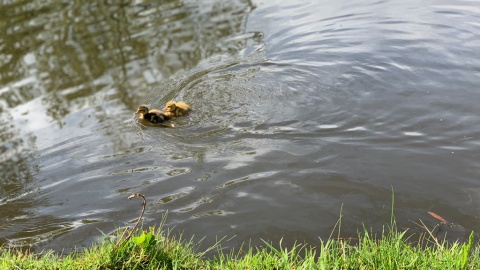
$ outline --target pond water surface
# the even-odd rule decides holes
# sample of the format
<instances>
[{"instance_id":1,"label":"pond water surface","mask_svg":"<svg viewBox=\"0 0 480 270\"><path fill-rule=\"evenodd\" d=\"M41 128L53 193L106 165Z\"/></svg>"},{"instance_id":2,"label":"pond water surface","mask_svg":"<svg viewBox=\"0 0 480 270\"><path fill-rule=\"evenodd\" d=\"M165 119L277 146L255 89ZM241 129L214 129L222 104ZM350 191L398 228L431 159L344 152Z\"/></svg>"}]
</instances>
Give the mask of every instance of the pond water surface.
<instances>
[{"instance_id":1,"label":"pond water surface","mask_svg":"<svg viewBox=\"0 0 480 270\"><path fill-rule=\"evenodd\" d=\"M205 244L212 244L217 236L236 236L225 247L235 247L246 240L261 244L261 239L307 242L315 244L328 237L342 213L342 235L353 237L363 224L378 231L389 218L393 188L397 221L402 228L416 226L409 221L421 219L431 225L437 222L425 212L432 211L470 230L480 228L480 9L477 1L374 1L141 1L106 4L94 1L90 4L26 1L0 3L0 245L67 251L91 245L100 235L134 223L140 211L140 202L126 200L132 192L144 194L148 200L143 226L158 225L167 211L166 227L183 231L185 236L206 237ZM195 109L190 117L177 119L174 128L143 127L132 113L143 103L161 109L168 100L186 101Z\"/></svg>"}]
</instances>

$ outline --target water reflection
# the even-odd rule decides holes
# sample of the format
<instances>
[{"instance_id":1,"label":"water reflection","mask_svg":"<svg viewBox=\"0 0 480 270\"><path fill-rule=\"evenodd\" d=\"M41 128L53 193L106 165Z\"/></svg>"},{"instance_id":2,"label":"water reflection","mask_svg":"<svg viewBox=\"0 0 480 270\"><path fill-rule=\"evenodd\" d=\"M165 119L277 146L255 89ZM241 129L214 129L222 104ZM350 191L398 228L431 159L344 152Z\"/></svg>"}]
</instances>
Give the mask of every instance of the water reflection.
<instances>
[{"instance_id":1,"label":"water reflection","mask_svg":"<svg viewBox=\"0 0 480 270\"><path fill-rule=\"evenodd\" d=\"M160 180L153 167L171 177L189 173L189 168L161 167L148 156L142 161L135 162L132 157L139 153L153 151L149 143L134 145L142 132L133 127L131 110L146 100L163 101L179 96L179 88L162 91L162 82L174 73L194 67L201 61L213 55L234 55L245 47L246 39L241 37L245 29L246 17L253 7L249 1L212 1L199 3L187 1L127 2L111 4L93 2L84 4L49 2L20 1L1 4L0 43L0 65L1 154L1 211L2 223L1 244L10 239L9 245L32 244L64 238L64 234L72 230L89 231L85 227L102 227L109 230L113 224L105 225L109 221L124 221L129 219L114 217L119 195ZM92 198L116 198L98 206L91 203ZM132 174L141 174L142 182L127 184ZM197 156L201 160L203 154L181 151L175 155ZM66 236L71 242L78 243L77 239Z\"/></svg>"},{"instance_id":2,"label":"water reflection","mask_svg":"<svg viewBox=\"0 0 480 270\"><path fill-rule=\"evenodd\" d=\"M425 217L425 210L437 212L456 223L476 224L478 168L475 157L479 147L476 87L480 62L474 59L478 12L460 8L464 3L456 2L453 7L420 5L415 1L398 1L356 3L332 1L322 5L309 1L286 3L279 1L259 1L256 8L250 1L182 1L67 4L51 3L41 4L28 2L4 5L0 10L2 51L0 96L3 176L0 221L4 224L0 238L12 246L22 243L64 250L66 243L82 246L88 245L98 233L97 229L107 232L136 219L139 206L126 200L130 192L144 193L149 200L144 225L158 224L163 212L170 210L167 226L176 226L190 235L213 237L235 234L239 236L232 246L251 237L289 237L293 240L317 242L318 237L328 237L343 205L344 233L354 235L363 221L379 229L388 214L392 186L396 192L398 222ZM158 109L171 99L187 101L195 110L190 117L178 119L174 129L141 127L133 115L134 109L144 102ZM445 18L452 19L452 25L445 26Z\"/></svg>"}]
</instances>

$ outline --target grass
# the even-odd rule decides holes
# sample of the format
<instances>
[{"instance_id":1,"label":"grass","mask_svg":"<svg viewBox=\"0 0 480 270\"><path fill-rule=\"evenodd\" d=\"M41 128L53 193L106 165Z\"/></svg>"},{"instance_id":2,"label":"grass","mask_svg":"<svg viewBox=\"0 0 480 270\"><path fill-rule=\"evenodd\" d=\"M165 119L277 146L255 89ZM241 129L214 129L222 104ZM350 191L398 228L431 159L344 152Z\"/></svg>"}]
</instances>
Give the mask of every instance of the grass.
<instances>
[{"instance_id":1,"label":"grass","mask_svg":"<svg viewBox=\"0 0 480 270\"><path fill-rule=\"evenodd\" d=\"M281 240L277 248L264 240L265 247L242 246L238 249L227 252L221 251L221 244L227 240L223 237L214 245L200 252L199 243L192 240L186 240L171 233L171 230L165 231L162 223L159 228L151 228L147 231L133 233L138 223L130 230L125 230L114 237L105 237L102 242L80 252L75 252L63 257L50 251L37 254L0 248L0 269L199 269L356 269L480 269L480 245L475 240L473 231L466 243L450 243L436 238L428 228L424 225L425 233L413 237L407 230L399 231L393 217L393 202L390 221L378 235L364 227L355 241L340 239L341 218L336 226L338 235L333 237L333 231L328 240L319 242L317 247L300 244L296 244L290 247L283 247ZM217 250L216 255L207 259L204 254ZM136 194L144 200L143 209L139 219L143 216L146 199L140 194Z\"/></svg>"},{"instance_id":2,"label":"grass","mask_svg":"<svg viewBox=\"0 0 480 270\"><path fill-rule=\"evenodd\" d=\"M169 231L165 232L160 228L141 232L117 246L113 238L107 238L99 244L78 253L62 256L49 252L33 254L11 250L1 249L0 260L0 269L480 269L480 249L478 244L474 243L474 236L472 232L467 244L440 242L427 232L414 244L410 241L406 231L398 231L393 223L377 236L364 228L355 244L347 240L330 239L319 243L318 247L297 244L290 247L282 247L282 242L277 249L271 243L265 242L265 248L248 246L239 248L239 251L219 252L211 259L204 259L206 253L216 249L220 250L221 241L203 252L198 251L198 243L173 236Z\"/></svg>"}]
</instances>

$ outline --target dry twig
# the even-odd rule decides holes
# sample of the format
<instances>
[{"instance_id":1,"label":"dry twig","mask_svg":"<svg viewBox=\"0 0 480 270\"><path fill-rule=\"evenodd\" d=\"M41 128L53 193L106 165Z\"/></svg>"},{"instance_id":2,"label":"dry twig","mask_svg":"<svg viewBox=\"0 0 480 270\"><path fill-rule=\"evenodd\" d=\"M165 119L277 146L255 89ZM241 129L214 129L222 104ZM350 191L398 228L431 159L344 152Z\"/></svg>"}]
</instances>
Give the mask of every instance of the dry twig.
<instances>
[{"instance_id":1,"label":"dry twig","mask_svg":"<svg viewBox=\"0 0 480 270\"><path fill-rule=\"evenodd\" d=\"M135 197L138 197L143 199L142 206L142 210L140 215L136 223L132 229L131 229L129 234L128 235L124 240L124 237L125 233L130 229L127 227L122 234L122 235L119 239L116 245L117 247L122 243L126 241L130 238L137 227L139 223L142 218L145 211L146 205L146 199L144 195L139 193L134 193L128 197L129 200Z\"/></svg>"}]
</instances>

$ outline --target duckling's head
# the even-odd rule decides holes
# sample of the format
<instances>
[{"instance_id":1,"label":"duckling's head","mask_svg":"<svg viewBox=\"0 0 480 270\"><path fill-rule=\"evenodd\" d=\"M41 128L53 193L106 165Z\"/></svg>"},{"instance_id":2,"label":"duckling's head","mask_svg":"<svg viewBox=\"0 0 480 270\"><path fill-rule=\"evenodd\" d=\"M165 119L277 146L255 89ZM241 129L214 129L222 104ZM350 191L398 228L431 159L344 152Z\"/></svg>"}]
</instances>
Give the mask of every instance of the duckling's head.
<instances>
[{"instance_id":1,"label":"duckling's head","mask_svg":"<svg viewBox=\"0 0 480 270\"><path fill-rule=\"evenodd\" d=\"M140 105L142 106L138 107L137 112L136 110L135 114L141 114L143 115L148 113L149 111L148 107L145 105Z\"/></svg>"},{"instance_id":2,"label":"duckling's head","mask_svg":"<svg viewBox=\"0 0 480 270\"><path fill-rule=\"evenodd\" d=\"M174 101L170 101L168 102L167 102L165 107L166 108L162 109L168 112L173 112L175 110L176 106L176 102Z\"/></svg>"}]
</instances>

